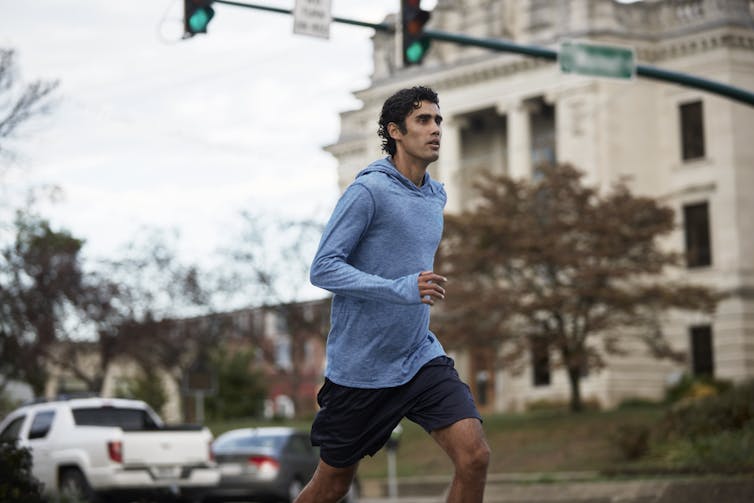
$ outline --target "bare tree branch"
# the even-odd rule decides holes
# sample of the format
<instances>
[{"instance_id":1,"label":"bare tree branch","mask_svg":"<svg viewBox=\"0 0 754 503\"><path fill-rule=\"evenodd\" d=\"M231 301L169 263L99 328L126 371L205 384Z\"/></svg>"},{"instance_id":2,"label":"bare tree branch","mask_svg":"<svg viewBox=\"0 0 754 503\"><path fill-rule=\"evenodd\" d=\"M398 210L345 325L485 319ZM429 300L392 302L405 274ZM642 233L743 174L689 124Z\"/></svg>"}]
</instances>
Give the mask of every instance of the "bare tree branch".
<instances>
[{"instance_id":1,"label":"bare tree branch","mask_svg":"<svg viewBox=\"0 0 754 503\"><path fill-rule=\"evenodd\" d=\"M36 116L47 114L53 105L51 98L53 91L59 86L59 81L50 81L36 80L24 85L17 81L17 75L15 59L15 51L11 49L0 49L0 154L8 152L3 139L13 136L21 126Z\"/></svg>"}]
</instances>

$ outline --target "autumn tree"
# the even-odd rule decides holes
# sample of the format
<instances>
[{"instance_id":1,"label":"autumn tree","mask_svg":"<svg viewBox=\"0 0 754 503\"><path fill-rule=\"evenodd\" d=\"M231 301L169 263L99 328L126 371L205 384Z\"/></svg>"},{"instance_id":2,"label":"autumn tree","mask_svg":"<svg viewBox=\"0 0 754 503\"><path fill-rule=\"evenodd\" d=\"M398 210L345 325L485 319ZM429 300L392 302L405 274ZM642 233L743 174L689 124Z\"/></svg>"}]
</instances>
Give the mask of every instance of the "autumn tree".
<instances>
[{"instance_id":1,"label":"autumn tree","mask_svg":"<svg viewBox=\"0 0 754 503\"><path fill-rule=\"evenodd\" d=\"M533 180L517 180L507 176L489 174L475 185L479 196L471 210L446 217L445 237L438 254L439 270L453 278L444 310L437 319L449 346L486 345L501 349L503 362L521 367L533 350L552 352L566 371L570 385L570 407L574 412L583 409L580 381L585 370L604 368L607 355L624 355L633 340L641 340L657 358L679 357L663 334L661 316L669 309L713 311L719 296L707 287L688 284L665 273L682 264L682 255L662 247L659 240L674 230L674 211L651 198L634 196L623 182L605 194L583 183L583 173L568 165L542 166Z\"/></svg>"}]
</instances>

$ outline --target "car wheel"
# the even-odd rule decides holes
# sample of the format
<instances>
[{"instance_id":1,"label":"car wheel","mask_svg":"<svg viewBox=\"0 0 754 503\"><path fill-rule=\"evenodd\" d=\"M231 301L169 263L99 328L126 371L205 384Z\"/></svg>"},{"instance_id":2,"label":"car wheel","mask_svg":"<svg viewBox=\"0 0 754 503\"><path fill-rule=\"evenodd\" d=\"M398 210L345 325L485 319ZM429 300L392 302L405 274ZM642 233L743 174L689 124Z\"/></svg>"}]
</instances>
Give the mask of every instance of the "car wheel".
<instances>
[{"instance_id":1,"label":"car wheel","mask_svg":"<svg viewBox=\"0 0 754 503\"><path fill-rule=\"evenodd\" d=\"M70 469L66 469L60 474L59 487L60 492L63 501L95 503L98 501L96 495L90 487L86 478L80 470L75 467Z\"/></svg>"},{"instance_id":2,"label":"car wheel","mask_svg":"<svg viewBox=\"0 0 754 503\"><path fill-rule=\"evenodd\" d=\"M302 482L298 479L293 479L290 483L288 487L288 503L292 503L299 494L303 490L304 486Z\"/></svg>"}]
</instances>

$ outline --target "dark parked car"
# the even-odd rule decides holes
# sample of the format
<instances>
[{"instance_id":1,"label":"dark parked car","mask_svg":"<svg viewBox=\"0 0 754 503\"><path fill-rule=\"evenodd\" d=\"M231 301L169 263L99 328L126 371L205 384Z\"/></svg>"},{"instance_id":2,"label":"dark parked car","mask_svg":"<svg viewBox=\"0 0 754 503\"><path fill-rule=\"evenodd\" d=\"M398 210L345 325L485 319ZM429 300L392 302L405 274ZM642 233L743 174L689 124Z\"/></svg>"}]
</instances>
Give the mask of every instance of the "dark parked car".
<instances>
[{"instance_id":1,"label":"dark parked car","mask_svg":"<svg viewBox=\"0 0 754 503\"><path fill-rule=\"evenodd\" d=\"M219 485L211 491L208 499L212 501L240 501L291 502L303 488L313 475L319 460L318 450L311 446L308 433L291 428L281 427L263 427L231 430L217 437L212 445L212 450L221 472L221 479ZM358 488L356 482L343 503L356 503Z\"/></svg>"}]
</instances>

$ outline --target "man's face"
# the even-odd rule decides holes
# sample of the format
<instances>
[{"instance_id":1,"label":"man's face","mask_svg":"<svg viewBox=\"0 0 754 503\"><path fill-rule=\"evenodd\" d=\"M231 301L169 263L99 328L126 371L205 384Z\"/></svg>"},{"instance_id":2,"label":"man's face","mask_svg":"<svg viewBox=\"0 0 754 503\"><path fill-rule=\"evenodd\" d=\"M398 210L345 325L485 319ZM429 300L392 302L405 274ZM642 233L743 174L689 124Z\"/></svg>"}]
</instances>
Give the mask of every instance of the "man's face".
<instances>
[{"instance_id":1,"label":"man's face","mask_svg":"<svg viewBox=\"0 0 754 503\"><path fill-rule=\"evenodd\" d=\"M422 101L419 108L414 110L405 118L405 134L396 127L394 134L399 155L403 155L420 159L428 164L438 159L440 146L442 117L438 105L427 101Z\"/></svg>"}]
</instances>

